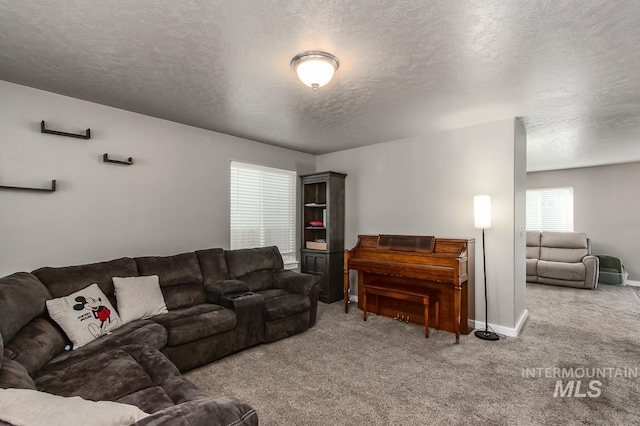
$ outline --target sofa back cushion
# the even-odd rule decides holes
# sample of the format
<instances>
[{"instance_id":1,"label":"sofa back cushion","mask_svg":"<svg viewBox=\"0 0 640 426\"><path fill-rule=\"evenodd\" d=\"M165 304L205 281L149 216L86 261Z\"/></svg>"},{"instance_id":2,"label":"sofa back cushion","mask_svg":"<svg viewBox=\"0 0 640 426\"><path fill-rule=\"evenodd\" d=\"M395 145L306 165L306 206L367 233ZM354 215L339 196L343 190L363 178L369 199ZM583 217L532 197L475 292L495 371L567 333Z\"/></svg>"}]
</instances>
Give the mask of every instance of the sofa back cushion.
<instances>
[{"instance_id":1,"label":"sofa back cushion","mask_svg":"<svg viewBox=\"0 0 640 426\"><path fill-rule=\"evenodd\" d=\"M109 261L75 266L59 267L47 267L41 268L33 272L44 284L47 287L53 298L63 297L76 292L96 283L114 306L116 302L114 294L113 277L122 277L137 276L138 274L136 263L132 258L121 258Z\"/></svg>"},{"instance_id":2,"label":"sofa back cushion","mask_svg":"<svg viewBox=\"0 0 640 426\"><path fill-rule=\"evenodd\" d=\"M0 279L0 332L6 347L24 326L25 326L33 319L44 314L46 309L45 302L52 297L46 287L32 274L25 272L18 272Z\"/></svg>"},{"instance_id":3,"label":"sofa back cushion","mask_svg":"<svg viewBox=\"0 0 640 426\"><path fill-rule=\"evenodd\" d=\"M274 270L283 269L283 261L278 248L274 246L257 248L230 250L225 251L225 256L229 273L231 279L235 279L259 270Z\"/></svg>"},{"instance_id":4,"label":"sofa back cushion","mask_svg":"<svg viewBox=\"0 0 640 426\"><path fill-rule=\"evenodd\" d=\"M11 359L16 361L23 365L31 376L35 376L36 373L51 360L64 351L67 340L64 334L55 323L45 316L40 316L31 321L17 333L10 343L5 346L4 354L7 359Z\"/></svg>"},{"instance_id":5,"label":"sofa back cushion","mask_svg":"<svg viewBox=\"0 0 640 426\"><path fill-rule=\"evenodd\" d=\"M158 275L160 284L166 305L169 310L192 306L206 302L202 275L196 254L192 252L172 256L160 257L139 257L135 259L140 275Z\"/></svg>"},{"instance_id":6,"label":"sofa back cushion","mask_svg":"<svg viewBox=\"0 0 640 426\"><path fill-rule=\"evenodd\" d=\"M219 281L229 279L229 275L225 258L224 250L220 248L216 248L212 249L195 251L199 262L203 278L203 283L205 287L208 285L213 284Z\"/></svg>"},{"instance_id":7,"label":"sofa back cushion","mask_svg":"<svg viewBox=\"0 0 640 426\"><path fill-rule=\"evenodd\" d=\"M526 259L540 259L540 231L527 231L526 236Z\"/></svg>"},{"instance_id":8,"label":"sofa back cushion","mask_svg":"<svg viewBox=\"0 0 640 426\"><path fill-rule=\"evenodd\" d=\"M230 278L239 280L245 282L252 291L259 291L272 288L274 271L283 269L283 260L278 248L274 246L266 247L246 249L230 250L225 251L225 255Z\"/></svg>"},{"instance_id":9,"label":"sofa back cushion","mask_svg":"<svg viewBox=\"0 0 640 426\"><path fill-rule=\"evenodd\" d=\"M582 258L589 254L587 237L585 233L571 232L557 232L543 231L541 234L540 260L570 263L576 263L581 262Z\"/></svg>"}]
</instances>

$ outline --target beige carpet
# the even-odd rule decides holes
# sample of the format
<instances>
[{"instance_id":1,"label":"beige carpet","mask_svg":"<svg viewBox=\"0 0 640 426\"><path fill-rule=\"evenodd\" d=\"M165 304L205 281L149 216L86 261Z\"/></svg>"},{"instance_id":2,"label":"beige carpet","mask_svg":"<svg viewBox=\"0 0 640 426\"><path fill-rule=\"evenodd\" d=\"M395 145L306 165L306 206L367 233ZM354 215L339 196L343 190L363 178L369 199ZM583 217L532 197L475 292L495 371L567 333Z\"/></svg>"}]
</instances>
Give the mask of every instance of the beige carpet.
<instances>
[{"instance_id":1,"label":"beige carpet","mask_svg":"<svg viewBox=\"0 0 640 426\"><path fill-rule=\"evenodd\" d=\"M422 327L372 315L365 324L357 307L344 315L341 303L327 305L320 303L317 325L305 333L277 342L252 348L186 374L188 378L212 395L234 396L248 402L257 410L261 425L476 425L640 424L640 378L608 377L601 380L599 397L553 397L557 379L537 372L535 378L523 378L523 369L561 368L570 369L576 374L596 368L627 368L640 373L640 288L603 286L593 291L529 284L527 290L529 317L520 337L491 342L479 340L473 334L461 337L460 345L455 345L453 334L432 330L429 340L423 338ZM580 393L596 393L588 388L590 380L583 378ZM569 378L561 383L566 388Z\"/></svg>"}]
</instances>

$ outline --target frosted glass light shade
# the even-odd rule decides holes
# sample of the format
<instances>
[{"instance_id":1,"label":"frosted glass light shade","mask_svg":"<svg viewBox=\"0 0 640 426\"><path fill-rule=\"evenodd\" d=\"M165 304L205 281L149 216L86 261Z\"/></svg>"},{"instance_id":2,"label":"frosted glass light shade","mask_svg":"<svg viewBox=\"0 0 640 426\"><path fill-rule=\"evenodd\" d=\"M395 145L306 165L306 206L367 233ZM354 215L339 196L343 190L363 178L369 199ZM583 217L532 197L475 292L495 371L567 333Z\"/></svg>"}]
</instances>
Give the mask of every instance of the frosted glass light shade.
<instances>
[{"instance_id":1,"label":"frosted glass light shade","mask_svg":"<svg viewBox=\"0 0 640 426\"><path fill-rule=\"evenodd\" d=\"M299 78L304 84L310 87L321 87L327 84L332 78L334 74L334 69L332 65L322 60L310 60L300 63L296 70Z\"/></svg>"},{"instance_id":2,"label":"frosted glass light shade","mask_svg":"<svg viewBox=\"0 0 640 426\"><path fill-rule=\"evenodd\" d=\"M492 227L491 200L489 195L479 195L474 197L474 226L477 228L488 228Z\"/></svg>"},{"instance_id":3,"label":"frosted glass light shade","mask_svg":"<svg viewBox=\"0 0 640 426\"><path fill-rule=\"evenodd\" d=\"M291 68L295 70L300 80L306 85L313 88L314 90L327 84L332 78L339 65L338 59L333 55L326 52L316 51L309 51L298 54L291 60Z\"/></svg>"}]
</instances>

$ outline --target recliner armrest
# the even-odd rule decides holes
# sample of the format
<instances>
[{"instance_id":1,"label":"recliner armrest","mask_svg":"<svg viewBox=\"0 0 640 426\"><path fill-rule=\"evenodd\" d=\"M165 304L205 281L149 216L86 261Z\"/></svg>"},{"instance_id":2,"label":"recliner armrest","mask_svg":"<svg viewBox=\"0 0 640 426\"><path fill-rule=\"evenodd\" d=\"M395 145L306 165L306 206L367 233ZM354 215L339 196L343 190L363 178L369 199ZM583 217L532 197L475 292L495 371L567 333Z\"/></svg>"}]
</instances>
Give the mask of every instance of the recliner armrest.
<instances>
[{"instance_id":1,"label":"recliner armrest","mask_svg":"<svg viewBox=\"0 0 640 426\"><path fill-rule=\"evenodd\" d=\"M219 304L222 297L230 294L249 291L249 288L246 283L238 280L222 280L212 283L206 284L204 286L207 299L209 303Z\"/></svg>"},{"instance_id":2,"label":"recliner armrest","mask_svg":"<svg viewBox=\"0 0 640 426\"><path fill-rule=\"evenodd\" d=\"M286 290L292 293L295 293L303 295L309 295L314 286L317 282L317 277L311 274L301 273L283 269L274 273L274 287Z\"/></svg>"},{"instance_id":3,"label":"recliner armrest","mask_svg":"<svg viewBox=\"0 0 640 426\"><path fill-rule=\"evenodd\" d=\"M599 275L599 258L593 255L588 255L582 258L582 262L585 267L585 288L595 289L597 287Z\"/></svg>"}]
</instances>

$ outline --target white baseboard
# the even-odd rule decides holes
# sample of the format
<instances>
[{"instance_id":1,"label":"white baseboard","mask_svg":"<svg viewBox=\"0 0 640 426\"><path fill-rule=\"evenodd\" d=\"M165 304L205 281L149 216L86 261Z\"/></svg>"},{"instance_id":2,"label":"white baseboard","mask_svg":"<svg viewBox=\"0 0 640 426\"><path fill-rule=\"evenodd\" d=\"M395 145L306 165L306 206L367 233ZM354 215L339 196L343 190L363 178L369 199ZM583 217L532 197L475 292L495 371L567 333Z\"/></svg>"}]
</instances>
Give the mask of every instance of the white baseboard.
<instances>
[{"instance_id":1,"label":"white baseboard","mask_svg":"<svg viewBox=\"0 0 640 426\"><path fill-rule=\"evenodd\" d=\"M627 282L626 282L628 286L640 287L640 281L637 281L627 280Z\"/></svg>"},{"instance_id":2,"label":"white baseboard","mask_svg":"<svg viewBox=\"0 0 640 426\"><path fill-rule=\"evenodd\" d=\"M517 337L520 333L521 329L525 322L528 317L528 310L525 310L517 321L516 326L512 328L494 324L489 323L489 329L492 330L498 334L503 335L510 337ZM485 321L474 321L472 325L473 325L475 329L481 330L485 329Z\"/></svg>"}]
</instances>

